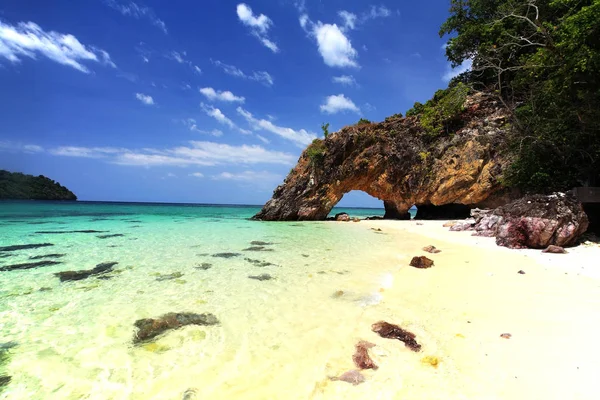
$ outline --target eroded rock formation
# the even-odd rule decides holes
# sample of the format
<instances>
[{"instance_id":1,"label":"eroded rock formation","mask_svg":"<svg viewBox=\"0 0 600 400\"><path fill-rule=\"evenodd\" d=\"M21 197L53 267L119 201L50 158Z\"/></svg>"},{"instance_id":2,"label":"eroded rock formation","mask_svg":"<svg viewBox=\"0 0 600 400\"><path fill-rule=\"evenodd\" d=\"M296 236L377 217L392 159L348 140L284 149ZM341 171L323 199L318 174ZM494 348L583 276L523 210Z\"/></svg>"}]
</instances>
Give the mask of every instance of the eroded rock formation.
<instances>
[{"instance_id":1,"label":"eroded rock formation","mask_svg":"<svg viewBox=\"0 0 600 400\"><path fill-rule=\"evenodd\" d=\"M422 127L418 117L391 117L380 123L362 124L346 127L322 140L314 142L304 151L295 167L280 186L276 188L271 199L254 218L262 220L324 220L344 194L354 190L363 191L383 201L387 218L403 219L409 217L408 211L411 206L429 206L430 215L434 210L431 206L457 205L494 207L506 203L507 199L499 180L507 161L499 153L507 128L507 114L499 101L489 94L478 93L467 98L463 111L457 116L453 131L443 134L433 134Z\"/></svg>"}]
</instances>

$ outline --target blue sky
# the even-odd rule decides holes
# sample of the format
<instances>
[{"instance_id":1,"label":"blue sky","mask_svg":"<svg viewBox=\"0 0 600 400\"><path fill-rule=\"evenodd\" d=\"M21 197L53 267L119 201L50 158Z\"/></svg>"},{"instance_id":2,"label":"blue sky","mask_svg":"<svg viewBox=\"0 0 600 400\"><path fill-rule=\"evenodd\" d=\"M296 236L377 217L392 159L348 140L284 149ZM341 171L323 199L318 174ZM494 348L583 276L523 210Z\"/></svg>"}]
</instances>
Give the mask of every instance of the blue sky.
<instances>
[{"instance_id":1,"label":"blue sky","mask_svg":"<svg viewBox=\"0 0 600 400\"><path fill-rule=\"evenodd\" d=\"M321 123L330 122L332 132L363 118L377 121L410 108L415 101L425 101L456 72L450 69L437 31L448 14L448 0L422 2L325 0L197 1L169 0L2 0L0 12L0 169L47 175L73 190L83 200L145 201L252 204L263 204L292 168L306 144L321 134ZM362 193L350 193L339 204L347 206L381 206L380 202Z\"/></svg>"}]
</instances>

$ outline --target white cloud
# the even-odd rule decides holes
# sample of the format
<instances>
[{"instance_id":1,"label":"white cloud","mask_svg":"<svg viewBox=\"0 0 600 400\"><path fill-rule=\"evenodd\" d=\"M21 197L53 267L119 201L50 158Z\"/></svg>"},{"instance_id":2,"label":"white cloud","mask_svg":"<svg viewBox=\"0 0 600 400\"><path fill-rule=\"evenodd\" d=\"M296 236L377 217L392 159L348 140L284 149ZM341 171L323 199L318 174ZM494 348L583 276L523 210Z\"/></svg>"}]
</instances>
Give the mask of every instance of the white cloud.
<instances>
[{"instance_id":1,"label":"white cloud","mask_svg":"<svg viewBox=\"0 0 600 400\"><path fill-rule=\"evenodd\" d=\"M191 68L194 73L201 74L202 70L196 65L191 61L187 59L187 52L185 51L180 52L176 51L172 51L163 55L168 59L176 61L177 63L186 65Z\"/></svg>"},{"instance_id":2,"label":"white cloud","mask_svg":"<svg viewBox=\"0 0 600 400\"><path fill-rule=\"evenodd\" d=\"M162 30L166 34L168 33L166 25L163 21L156 16L153 10L147 7L143 6L131 1L127 2L122 2L118 0L104 0L105 4L118 11L123 15L132 17L136 19L145 19L152 23L155 26Z\"/></svg>"},{"instance_id":3,"label":"white cloud","mask_svg":"<svg viewBox=\"0 0 600 400\"><path fill-rule=\"evenodd\" d=\"M13 63L20 63L23 56L35 60L37 55L42 55L60 64L69 66L85 73L90 73L89 69L81 63L85 61L97 62L116 68L109 55L106 51L91 46L87 47L71 34L62 34L54 31L46 32L38 25L32 22L22 22L15 26L0 22L0 58L4 58Z\"/></svg>"},{"instance_id":4,"label":"white cloud","mask_svg":"<svg viewBox=\"0 0 600 400\"><path fill-rule=\"evenodd\" d=\"M171 58L181 64L186 63L186 61L184 58L184 57L186 54L186 52L183 52L183 54L176 51L173 51L169 54L170 58Z\"/></svg>"},{"instance_id":5,"label":"white cloud","mask_svg":"<svg viewBox=\"0 0 600 400\"><path fill-rule=\"evenodd\" d=\"M51 155L72 157L87 158L102 158L111 155L122 153L127 150L122 148L102 147L91 147L93 148L74 146L61 146L48 150Z\"/></svg>"},{"instance_id":6,"label":"white cloud","mask_svg":"<svg viewBox=\"0 0 600 400\"><path fill-rule=\"evenodd\" d=\"M44 148L38 145L26 144L17 143L8 141L0 141L0 151L19 152L23 152L29 154L44 152Z\"/></svg>"},{"instance_id":7,"label":"white cloud","mask_svg":"<svg viewBox=\"0 0 600 400\"><path fill-rule=\"evenodd\" d=\"M314 37L318 46L318 50L326 65L333 67L358 67L356 60L358 55L357 51L353 48L351 43L342 30L335 24L324 24L321 22L313 23L306 14L300 17L300 24L310 37Z\"/></svg>"},{"instance_id":8,"label":"white cloud","mask_svg":"<svg viewBox=\"0 0 600 400\"><path fill-rule=\"evenodd\" d=\"M209 116L216 120L220 123L229 127L233 129L237 128L236 124L232 120L225 116L221 110L212 106L201 103L201 107L204 112Z\"/></svg>"},{"instance_id":9,"label":"white cloud","mask_svg":"<svg viewBox=\"0 0 600 400\"><path fill-rule=\"evenodd\" d=\"M275 53L279 52L278 46L272 41L267 36L268 31L273 24L272 20L263 14L255 15L250 7L243 3L238 4L236 9L239 20L245 25L248 26L251 30L252 35L259 39L261 43Z\"/></svg>"},{"instance_id":10,"label":"white cloud","mask_svg":"<svg viewBox=\"0 0 600 400\"><path fill-rule=\"evenodd\" d=\"M343 19L344 23L344 28L347 29L354 29L356 25L357 17L356 15L352 13L345 10L343 10L338 12L338 15Z\"/></svg>"},{"instance_id":11,"label":"white cloud","mask_svg":"<svg viewBox=\"0 0 600 400\"><path fill-rule=\"evenodd\" d=\"M256 134L256 137L264 143L267 144L271 143L270 142L268 139L258 134Z\"/></svg>"},{"instance_id":12,"label":"white cloud","mask_svg":"<svg viewBox=\"0 0 600 400\"><path fill-rule=\"evenodd\" d=\"M140 93L136 93L136 98L146 105L153 105L155 104L153 99L151 96Z\"/></svg>"},{"instance_id":13,"label":"white cloud","mask_svg":"<svg viewBox=\"0 0 600 400\"><path fill-rule=\"evenodd\" d=\"M326 98L326 103L320 106L321 111L330 114L334 114L340 112L351 111L356 113L360 113L360 109L348 98L347 98L342 94L337 95L331 95Z\"/></svg>"},{"instance_id":14,"label":"white cloud","mask_svg":"<svg viewBox=\"0 0 600 400\"><path fill-rule=\"evenodd\" d=\"M198 128L196 120L192 118L191 118L186 119L181 121L190 131L203 134L211 135L217 137L219 137L223 135L223 134L222 130L214 129L210 131L203 130Z\"/></svg>"},{"instance_id":15,"label":"white cloud","mask_svg":"<svg viewBox=\"0 0 600 400\"><path fill-rule=\"evenodd\" d=\"M269 181L281 181L282 179L281 175L276 174L266 171L251 171L247 170L240 173L223 172L217 175L212 176L212 180L220 180L243 181L255 183Z\"/></svg>"},{"instance_id":16,"label":"white cloud","mask_svg":"<svg viewBox=\"0 0 600 400\"><path fill-rule=\"evenodd\" d=\"M190 173L189 176L199 178L203 178L204 176L205 175L200 172L196 172L194 173Z\"/></svg>"},{"instance_id":17,"label":"white cloud","mask_svg":"<svg viewBox=\"0 0 600 400\"><path fill-rule=\"evenodd\" d=\"M217 91L211 87L207 87L199 89L200 93L210 100L213 101L237 102L244 103L245 99L244 97L235 96L232 92L228 91Z\"/></svg>"},{"instance_id":18,"label":"white cloud","mask_svg":"<svg viewBox=\"0 0 600 400\"><path fill-rule=\"evenodd\" d=\"M238 106L237 111L242 117L244 117L254 130L264 130L273 133L293 142L300 146L305 146L312 142L316 137L316 135L303 129L299 130L295 130L291 128L278 126L272 123L271 121L263 119L257 119L249 112Z\"/></svg>"},{"instance_id":19,"label":"white cloud","mask_svg":"<svg viewBox=\"0 0 600 400\"><path fill-rule=\"evenodd\" d=\"M333 77L332 80L334 83L338 83L343 85L352 86L356 85L356 82L354 77L350 75L351 76L346 75L342 75L342 76Z\"/></svg>"},{"instance_id":20,"label":"white cloud","mask_svg":"<svg viewBox=\"0 0 600 400\"><path fill-rule=\"evenodd\" d=\"M465 72L469 71L472 67L472 60L468 59L469 60L466 60L460 65L455 68L452 68L449 64L447 67L446 73L443 75L442 80L447 82Z\"/></svg>"},{"instance_id":21,"label":"white cloud","mask_svg":"<svg viewBox=\"0 0 600 400\"><path fill-rule=\"evenodd\" d=\"M240 69L232 65L225 64L218 60L211 60L212 63L223 70L226 74L244 79L256 81L262 83L267 86L271 86L274 84L274 80L268 72L264 71L253 71L253 73L249 75L245 73Z\"/></svg>"},{"instance_id":22,"label":"white cloud","mask_svg":"<svg viewBox=\"0 0 600 400\"><path fill-rule=\"evenodd\" d=\"M391 15L391 11L384 6L382 5L377 7L377 6L372 5L368 13L366 13L363 17L363 18L368 19L372 19L389 17Z\"/></svg>"},{"instance_id":23,"label":"white cloud","mask_svg":"<svg viewBox=\"0 0 600 400\"><path fill-rule=\"evenodd\" d=\"M201 74L202 72L201 68L196 65L194 65L194 70L197 74Z\"/></svg>"}]
</instances>

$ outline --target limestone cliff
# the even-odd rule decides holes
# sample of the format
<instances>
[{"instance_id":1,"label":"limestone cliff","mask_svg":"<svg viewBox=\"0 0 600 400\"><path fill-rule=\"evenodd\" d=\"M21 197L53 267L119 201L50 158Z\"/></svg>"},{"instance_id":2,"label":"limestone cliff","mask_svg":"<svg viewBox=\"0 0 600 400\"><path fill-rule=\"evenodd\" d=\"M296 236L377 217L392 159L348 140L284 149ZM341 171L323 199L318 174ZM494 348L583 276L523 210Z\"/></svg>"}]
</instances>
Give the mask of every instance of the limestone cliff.
<instances>
[{"instance_id":1,"label":"limestone cliff","mask_svg":"<svg viewBox=\"0 0 600 400\"><path fill-rule=\"evenodd\" d=\"M424 209L440 206L466 205L470 207L497 206L506 202L507 198L500 181L506 162L500 150L509 126L507 114L500 101L490 94L479 93L467 96L460 112L447 124L445 132L433 134L425 129L418 116L404 117L391 117L380 123L367 123L346 127L322 140L317 140L304 151L295 167L282 184L275 189L272 198L254 218L262 220L324 220L344 194L353 190L361 190L383 201L387 218L407 218L409 209L413 204Z\"/></svg>"}]
</instances>

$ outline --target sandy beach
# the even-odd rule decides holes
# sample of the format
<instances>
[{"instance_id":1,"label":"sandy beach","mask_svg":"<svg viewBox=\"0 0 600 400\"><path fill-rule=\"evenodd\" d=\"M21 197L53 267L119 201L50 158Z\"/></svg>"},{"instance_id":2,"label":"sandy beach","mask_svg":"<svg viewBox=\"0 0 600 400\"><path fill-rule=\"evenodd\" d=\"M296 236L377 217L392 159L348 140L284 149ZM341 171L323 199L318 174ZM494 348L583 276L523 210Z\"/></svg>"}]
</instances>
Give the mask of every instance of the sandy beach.
<instances>
[{"instance_id":1,"label":"sandy beach","mask_svg":"<svg viewBox=\"0 0 600 400\"><path fill-rule=\"evenodd\" d=\"M382 339L376 340L375 359L381 366L376 374L386 374L390 382L399 377L402 382L393 398L414 399L444 398L459 399L596 399L600 390L597 362L600 357L600 323L597 318L600 314L600 249L598 245L580 246L568 249L569 253L563 255L545 254L538 250L512 250L496 246L493 238L472 237L470 232L451 232L441 225L446 221L362 221L361 224L394 236L398 243L398 266L388 287L382 289L385 308L378 308L372 320L384 319L412 330L423 347L422 352L411 354L398 342ZM435 261L434 267L424 270L408 267L411 257L425 255ZM424 356L435 356L440 362L436 369L426 364L416 367ZM430 254L420 250L427 245L433 245L442 251L438 254ZM394 365L393 371L388 371L387 363ZM511 334L509 339L500 337L505 333Z\"/></svg>"}]
</instances>

